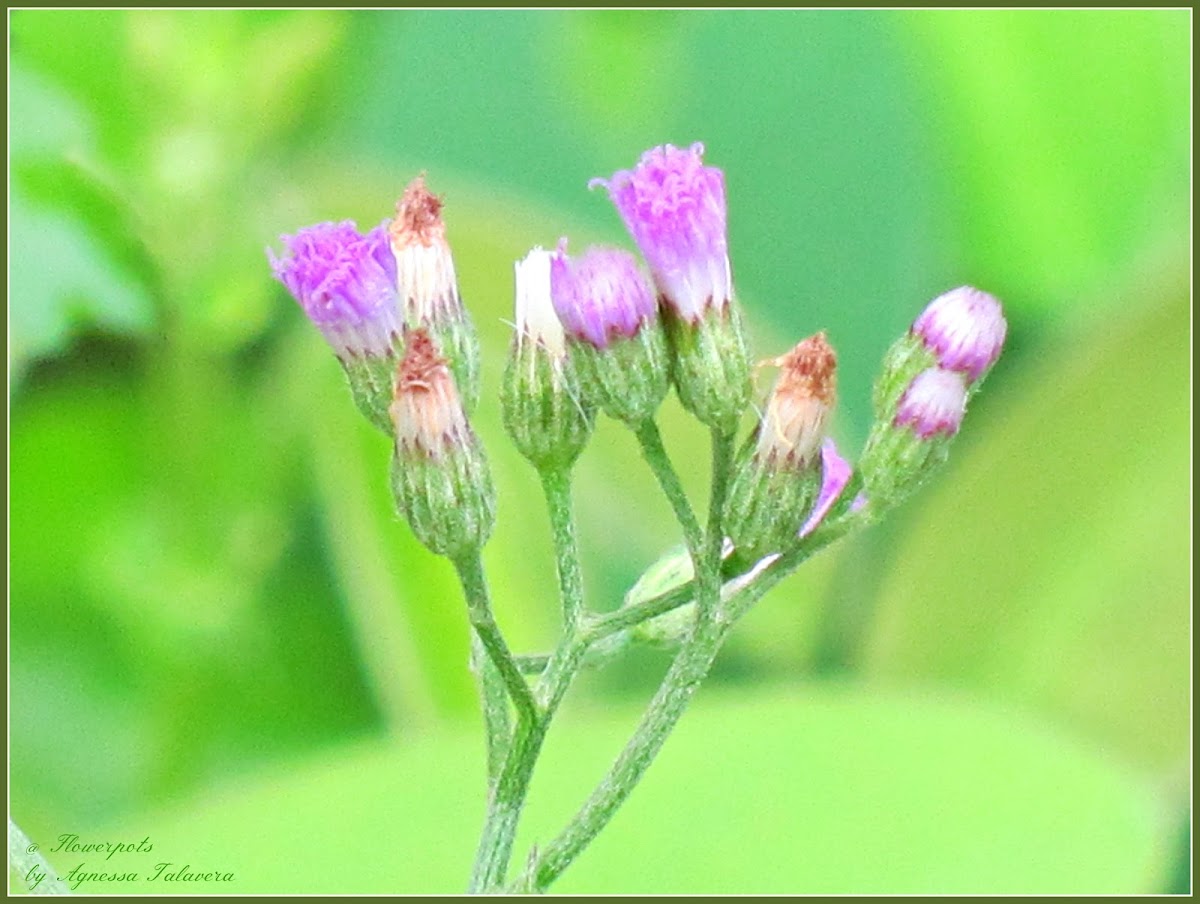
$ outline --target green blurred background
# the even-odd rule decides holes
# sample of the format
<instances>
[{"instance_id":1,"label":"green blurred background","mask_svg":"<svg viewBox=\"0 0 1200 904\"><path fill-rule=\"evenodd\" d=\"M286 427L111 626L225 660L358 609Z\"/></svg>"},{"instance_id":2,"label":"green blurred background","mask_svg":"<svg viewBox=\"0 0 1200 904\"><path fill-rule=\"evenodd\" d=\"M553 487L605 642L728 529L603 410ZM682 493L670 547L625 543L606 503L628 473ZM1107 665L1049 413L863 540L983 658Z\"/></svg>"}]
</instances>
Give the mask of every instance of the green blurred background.
<instances>
[{"instance_id":1,"label":"green blurred background","mask_svg":"<svg viewBox=\"0 0 1200 904\"><path fill-rule=\"evenodd\" d=\"M870 428L869 388L883 351L933 295L968 282L1003 299L1011 336L944 473L886 524L827 553L767 597L730 642L704 691L627 809L559 885L562 891L1178 892L1190 888L1189 12L14 12L10 15L10 771L12 816L46 846L66 831L101 840L150 836L163 860L237 872L235 882L174 891L455 891L463 888L482 808L483 746L466 662L466 623L451 568L424 551L390 509L387 442L355 413L335 360L269 272L264 247L318 219L377 224L419 170L443 196L462 289L483 338L487 387L477 420L500 484L499 527L485 554L501 623L519 650L547 649L556 630L552 562L537 481L501 431L495 393L510 333L512 262L536 243L628 242L611 206L586 181L631 165L648 146L701 140L728 178L731 260L759 357L825 328L840 355L839 443L851 457ZM607 609L678 534L628 434L605 422L579 464L577 498L589 595ZM663 652L642 651L578 682L536 777L524 836L547 840L610 761L668 660ZM707 481L706 439L671 399L661 417L668 442L698 503ZM150 884L94 882L80 891L152 891ZM140 854L107 865L149 871ZM86 857L49 855L63 873Z\"/></svg>"}]
</instances>

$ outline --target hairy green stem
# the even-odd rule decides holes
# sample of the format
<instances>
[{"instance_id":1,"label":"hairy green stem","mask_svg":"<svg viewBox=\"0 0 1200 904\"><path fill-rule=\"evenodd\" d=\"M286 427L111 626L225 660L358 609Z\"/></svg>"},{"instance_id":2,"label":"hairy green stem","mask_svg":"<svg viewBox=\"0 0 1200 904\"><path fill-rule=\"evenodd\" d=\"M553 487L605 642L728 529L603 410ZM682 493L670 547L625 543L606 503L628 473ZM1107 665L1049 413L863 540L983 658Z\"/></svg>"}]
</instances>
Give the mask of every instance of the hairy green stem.
<instances>
[{"instance_id":1,"label":"hairy green stem","mask_svg":"<svg viewBox=\"0 0 1200 904\"><path fill-rule=\"evenodd\" d=\"M547 667L551 658L550 654L539 653L537 654L519 654L515 656L516 665L523 675L529 675L534 676L541 675Z\"/></svg>"},{"instance_id":2,"label":"hairy green stem","mask_svg":"<svg viewBox=\"0 0 1200 904\"><path fill-rule=\"evenodd\" d=\"M663 444L661 434L654 419L648 419L634 428L644 456L659 482L683 530L687 546L694 560L702 556L703 542L701 529L677 474Z\"/></svg>"},{"instance_id":3,"label":"hairy green stem","mask_svg":"<svg viewBox=\"0 0 1200 904\"><path fill-rule=\"evenodd\" d=\"M677 654L635 732L603 780L561 834L551 841L536 857L522 881L524 890L541 890L549 886L607 824L648 769L709 670L732 623L716 620L721 592L722 513L732 450L732 437L712 431L713 470L707 533L702 535L653 422L647 420L637 431L645 455L658 477L685 532L694 567L697 620L694 629ZM617 624L620 612L608 616L607 627ZM647 608L636 611L636 616L646 616ZM657 599L649 602L659 606L663 604Z\"/></svg>"},{"instance_id":4,"label":"hairy green stem","mask_svg":"<svg viewBox=\"0 0 1200 904\"><path fill-rule=\"evenodd\" d=\"M719 618L730 625L743 617L758 600L802 564L818 552L855 530L873 523L874 517L867 509L856 512L847 511L839 517L825 521L795 546L782 554L722 604Z\"/></svg>"},{"instance_id":5,"label":"hairy green stem","mask_svg":"<svg viewBox=\"0 0 1200 904\"><path fill-rule=\"evenodd\" d=\"M522 713L501 772L489 795L488 811L478 847L469 887L471 894L497 890L504 880L528 786L549 722L538 714L530 715Z\"/></svg>"},{"instance_id":6,"label":"hairy green stem","mask_svg":"<svg viewBox=\"0 0 1200 904\"><path fill-rule=\"evenodd\" d=\"M700 625L673 662L636 731L610 770L563 832L546 845L538 854L522 884L523 891L541 891L558 877L604 827L627 798L665 742L715 658L728 628L712 620Z\"/></svg>"},{"instance_id":7,"label":"hairy green stem","mask_svg":"<svg viewBox=\"0 0 1200 904\"><path fill-rule=\"evenodd\" d=\"M528 792L530 780L551 721L580 665L588 644L573 636L565 639L550 660L536 688L541 711L533 721L521 720L498 780L489 798L488 813L478 847L469 890L473 893L498 891L504 883L520 818Z\"/></svg>"},{"instance_id":8,"label":"hairy green stem","mask_svg":"<svg viewBox=\"0 0 1200 904\"><path fill-rule=\"evenodd\" d=\"M720 600L721 556L724 537L722 521L733 455L734 439L733 434L725 434L714 428L711 432L712 468L709 507L703 554L695 564L695 572L697 581L698 619L706 619Z\"/></svg>"},{"instance_id":9,"label":"hairy green stem","mask_svg":"<svg viewBox=\"0 0 1200 904\"><path fill-rule=\"evenodd\" d=\"M686 708L694 692L707 673L724 640L735 624L763 595L808 558L856 528L870 522L871 516L865 512L847 513L832 522L826 522L792 549L780 556L743 587L731 594L724 604L710 607L711 617L699 619L693 633L677 655L637 729L607 775L563 832L541 850L517 890L540 891L549 886L607 824L648 768Z\"/></svg>"},{"instance_id":10,"label":"hairy green stem","mask_svg":"<svg viewBox=\"0 0 1200 904\"><path fill-rule=\"evenodd\" d=\"M579 627L583 619L583 582L571 505L569 470L541 470L554 545L564 621L564 633L557 649L548 659L536 688L536 700L530 715L522 714L506 758L489 796L488 811L480 840L470 886L472 892L496 891L503 884L533 771L551 720L579 667L589 643L579 636Z\"/></svg>"},{"instance_id":11,"label":"hairy green stem","mask_svg":"<svg viewBox=\"0 0 1200 904\"><path fill-rule=\"evenodd\" d=\"M519 714L529 719L536 718L536 705L528 685L521 674L492 614L487 584L484 575L480 552L476 550L453 559L466 597L470 622L484 649L487 656L498 672Z\"/></svg>"},{"instance_id":12,"label":"hairy green stem","mask_svg":"<svg viewBox=\"0 0 1200 904\"><path fill-rule=\"evenodd\" d=\"M472 632L471 645L471 667L477 678L485 726L487 753L487 769L489 788L495 784L507 753L512 730L508 698L503 679L489 657L479 637ZM517 657L516 664L522 671L520 657Z\"/></svg>"},{"instance_id":13,"label":"hairy green stem","mask_svg":"<svg viewBox=\"0 0 1200 904\"><path fill-rule=\"evenodd\" d=\"M695 598L695 588L693 580L678 587L645 601L594 617L587 623L585 634L592 643L621 631L629 629L690 602Z\"/></svg>"},{"instance_id":14,"label":"hairy green stem","mask_svg":"<svg viewBox=\"0 0 1200 904\"><path fill-rule=\"evenodd\" d=\"M543 469L540 474L548 511L555 552L564 625L564 636L573 634L583 611L583 583L578 546L571 506L571 478L569 469Z\"/></svg>"},{"instance_id":15,"label":"hairy green stem","mask_svg":"<svg viewBox=\"0 0 1200 904\"><path fill-rule=\"evenodd\" d=\"M696 597L696 581L689 580L684 583L648 600L589 618L584 623L580 633L589 646L612 635L631 628L694 601ZM802 541L755 577L745 588L739 588L739 594L744 590L753 590L755 600L789 574L813 554L851 530L867 525L872 520L858 513L833 520L834 511L817 532ZM551 659L550 654L530 654L517 657L518 666L524 673L538 675L545 671ZM721 579L729 582L747 571L756 563L742 563L731 557L722 560ZM590 650L582 661L584 665L603 665L609 657Z\"/></svg>"}]
</instances>

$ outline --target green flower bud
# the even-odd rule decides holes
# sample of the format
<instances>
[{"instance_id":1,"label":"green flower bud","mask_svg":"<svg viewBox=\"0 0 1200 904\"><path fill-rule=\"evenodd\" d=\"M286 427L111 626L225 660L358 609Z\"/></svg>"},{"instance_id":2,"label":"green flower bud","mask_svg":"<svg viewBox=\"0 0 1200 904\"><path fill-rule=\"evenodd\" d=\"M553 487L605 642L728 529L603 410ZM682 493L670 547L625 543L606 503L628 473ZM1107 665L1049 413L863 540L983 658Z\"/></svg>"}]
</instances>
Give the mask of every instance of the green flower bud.
<instances>
[{"instance_id":1,"label":"green flower bud","mask_svg":"<svg viewBox=\"0 0 1200 904\"><path fill-rule=\"evenodd\" d=\"M822 446L835 399L836 355L821 333L800 342L791 352L773 361L781 370L758 426L738 454L728 492L723 524L740 560L749 563L792 545L822 487Z\"/></svg>"},{"instance_id":2,"label":"green flower bud","mask_svg":"<svg viewBox=\"0 0 1200 904\"><path fill-rule=\"evenodd\" d=\"M734 433L749 402L751 387L749 356L738 306L731 301L723 307L711 306L704 309L695 320L688 320L674 314L669 306L664 309L668 335L673 353L672 377L681 403L703 423L727 434Z\"/></svg>"},{"instance_id":3,"label":"green flower bud","mask_svg":"<svg viewBox=\"0 0 1200 904\"><path fill-rule=\"evenodd\" d=\"M628 607L645 602L682 586L692 579L694 575L692 559L686 547L678 546L666 553L646 570L625 596L624 605ZM690 602L643 622L632 628L632 638L637 641L663 647L675 646L689 635L696 621L695 602Z\"/></svg>"},{"instance_id":4,"label":"green flower bud","mask_svg":"<svg viewBox=\"0 0 1200 904\"><path fill-rule=\"evenodd\" d=\"M397 510L408 520L417 538L433 552L454 558L484 545L495 522L495 492L487 462L479 442L466 419L448 363L425 330L412 330L396 376L393 401L390 411L396 433L391 478Z\"/></svg>"},{"instance_id":5,"label":"green flower bud","mask_svg":"<svg viewBox=\"0 0 1200 904\"><path fill-rule=\"evenodd\" d=\"M516 282L515 307L516 328L501 388L502 417L506 429L520 452L537 468L567 468L574 462L590 438L595 418L595 405L584 398L576 357L568 350L563 329L554 312L550 296L550 253L537 247L515 265Z\"/></svg>"},{"instance_id":6,"label":"green flower bud","mask_svg":"<svg viewBox=\"0 0 1200 904\"><path fill-rule=\"evenodd\" d=\"M578 362L584 390L609 415L634 427L653 417L669 390L669 355L653 291L642 274L633 255L615 248L591 247L580 258L568 258L565 238L551 258L551 297L555 311L570 340L571 354Z\"/></svg>"}]
</instances>

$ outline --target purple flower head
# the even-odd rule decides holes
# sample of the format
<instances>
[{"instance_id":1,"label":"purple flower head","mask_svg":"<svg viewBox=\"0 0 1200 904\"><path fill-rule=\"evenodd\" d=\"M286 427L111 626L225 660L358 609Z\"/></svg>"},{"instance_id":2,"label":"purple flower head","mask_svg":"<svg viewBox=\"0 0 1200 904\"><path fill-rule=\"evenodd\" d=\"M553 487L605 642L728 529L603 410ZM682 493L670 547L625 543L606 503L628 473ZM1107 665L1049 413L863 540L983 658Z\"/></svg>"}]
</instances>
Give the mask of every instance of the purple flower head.
<instances>
[{"instance_id":1,"label":"purple flower head","mask_svg":"<svg viewBox=\"0 0 1200 904\"><path fill-rule=\"evenodd\" d=\"M566 253L566 240L562 239L551 259L550 270L551 296L554 308L567 334L602 350L617 338L635 336L643 325L657 317L657 304L653 292L642 274L633 255L623 250L593 246L581 257L570 259Z\"/></svg>"},{"instance_id":2,"label":"purple flower head","mask_svg":"<svg viewBox=\"0 0 1200 904\"><path fill-rule=\"evenodd\" d=\"M286 255L280 259L270 248L268 254L274 274L290 291L339 357L345 359L357 356L388 356L392 351L393 336L400 331L395 262L384 226L377 227L364 236L359 233L354 222L349 220L339 223L325 222L302 229L294 235L281 236Z\"/></svg>"},{"instance_id":3,"label":"purple flower head","mask_svg":"<svg viewBox=\"0 0 1200 904\"><path fill-rule=\"evenodd\" d=\"M853 472L852 466L839 454L832 438L825 438L822 448L822 464L823 468L822 485L816 502L808 518L799 533L800 537L808 536L823 520L848 483Z\"/></svg>"},{"instance_id":4,"label":"purple flower head","mask_svg":"<svg viewBox=\"0 0 1200 904\"><path fill-rule=\"evenodd\" d=\"M959 428L964 414L967 389L963 373L935 367L923 371L915 377L900 400L893 423L897 427L909 425L918 438L928 439L938 434L953 436Z\"/></svg>"},{"instance_id":5,"label":"purple flower head","mask_svg":"<svg viewBox=\"0 0 1200 904\"><path fill-rule=\"evenodd\" d=\"M964 286L947 292L931 302L913 324L912 330L937 357L940 367L965 373L973 383L998 359L1005 339L1007 327L1000 304L993 296L971 287Z\"/></svg>"},{"instance_id":6,"label":"purple flower head","mask_svg":"<svg viewBox=\"0 0 1200 904\"><path fill-rule=\"evenodd\" d=\"M675 314L692 324L711 306L722 311L732 295L731 274L727 251L725 185L722 170L702 165L703 146L699 141L686 150L668 144L645 152L634 169L618 171L609 180L593 179L588 187L604 186L645 259L659 291Z\"/></svg>"}]
</instances>

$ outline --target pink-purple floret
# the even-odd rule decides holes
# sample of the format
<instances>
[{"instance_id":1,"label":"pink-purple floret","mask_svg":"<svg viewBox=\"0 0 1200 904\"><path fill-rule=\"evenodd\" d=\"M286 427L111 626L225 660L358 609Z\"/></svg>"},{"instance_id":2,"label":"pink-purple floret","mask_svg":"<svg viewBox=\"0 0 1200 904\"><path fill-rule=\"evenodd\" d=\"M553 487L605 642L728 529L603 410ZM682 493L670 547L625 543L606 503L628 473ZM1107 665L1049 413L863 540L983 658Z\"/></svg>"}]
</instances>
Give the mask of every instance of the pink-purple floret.
<instances>
[{"instance_id":1,"label":"pink-purple floret","mask_svg":"<svg viewBox=\"0 0 1200 904\"><path fill-rule=\"evenodd\" d=\"M841 494L849 481L853 472L852 466L838 452L833 438L825 438L822 449L822 484L816 503L801 530L799 536L804 538L820 524ZM860 496L852 505L860 507L866 500Z\"/></svg>"},{"instance_id":2,"label":"pink-purple floret","mask_svg":"<svg viewBox=\"0 0 1200 904\"><path fill-rule=\"evenodd\" d=\"M608 347L615 339L635 336L644 323L658 316L656 299L632 254L614 248L591 247L580 257L573 259L567 256L565 239L551 258L551 297L556 313L567 334L601 349Z\"/></svg>"},{"instance_id":3,"label":"pink-purple floret","mask_svg":"<svg viewBox=\"0 0 1200 904\"><path fill-rule=\"evenodd\" d=\"M906 390L897 407L894 423L896 427L908 425L919 438L928 439L939 434L951 436L957 433L964 415L966 398L966 388L962 373L940 368L930 368L917 375Z\"/></svg>"},{"instance_id":4,"label":"pink-purple floret","mask_svg":"<svg viewBox=\"0 0 1200 904\"><path fill-rule=\"evenodd\" d=\"M967 285L943 294L930 303L914 323L912 330L937 357L941 367L965 373L971 381L978 380L999 356L1006 336L1006 323L1000 303L992 296Z\"/></svg>"},{"instance_id":5,"label":"pink-purple floret","mask_svg":"<svg viewBox=\"0 0 1200 904\"><path fill-rule=\"evenodd\" d=\"M727 271L726 206L724 174L720 169L702 165L703 144L696 143L686 150L667 145L645 151L635 169L618 171L609 180L593 179L589 187L604 186L647 263L660 290L671 300L690 308L693 304L691 299L672 295L685 295L694 282L696 274ZM713 300L723 305L724 298Z\"/></svg>"},{"instance_id":6,"label":"pink-purple floret","mask_svg":"<svg viewBox=\"0 0 1200 904\"><path fill-rule=\"evenodd\" d=\"M281 235L286 255L280 259L268 248L268 254L274 274L290 291L314 323L320 327L351 328L378 320L388 324L395 319L398 308L395 262L383 224L362 236L353 221L347 220L339 223L325 222L301 229L294 235Z\"/></svg>"}]
</instances>

